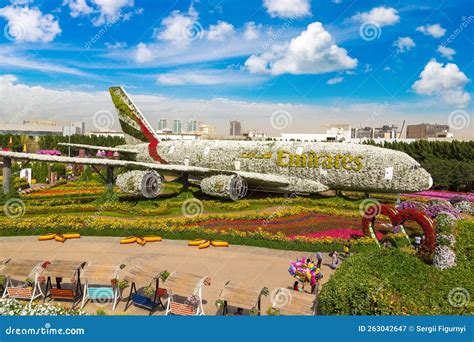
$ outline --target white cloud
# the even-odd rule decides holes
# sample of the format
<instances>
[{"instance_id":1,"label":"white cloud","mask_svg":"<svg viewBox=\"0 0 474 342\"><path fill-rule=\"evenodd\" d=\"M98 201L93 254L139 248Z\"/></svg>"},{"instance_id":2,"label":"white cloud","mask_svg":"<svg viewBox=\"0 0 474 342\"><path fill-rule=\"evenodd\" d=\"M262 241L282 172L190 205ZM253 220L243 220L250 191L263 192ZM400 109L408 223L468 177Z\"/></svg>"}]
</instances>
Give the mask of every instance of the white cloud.
<instances>
[{"instance_id":1,"label":"white cloud","mask_svg":"<svg viewBox=\"0 0 474 342\"><path fill-rule=\"evenodd\" d=\"M393 46L397 47L397 52L401 53L409 51L414 47L416 46L416 45L412 38L408 37L399 37L393 44Z\"/></svg>"},{"instance_id":2,"label":"white cloud","mask_svg":"<svg viewBox=\"0 0 474 342\"><path fill-rule=\"evenodd\" d=\"M469 103L471 98L464 88L470 81L463 72L459 69L457 65L452 63L448 63L445 65L434 60L430 60L421 73L419 79L412 85L412 89L418 94L438 96L447 104L464 107Z\"/></svg>"},{"instance_id":3,"label":"white cloud","mask_svg":"<svg viewBox=\"0 0 474 342\"><path fill-rule=\"evenodd\" d=\"M104 45L109 49L123 49L127 47L128 46L126 42L116 42L112 43L108 42L105 42Z\"/></svg>"},{"instance_id":4,"label":"white cloud","mask_svg":"<svg viewBox=\"0 0 474 342\"><path fill-rule=\"evenodd\" d=\"M99 26L106 24L112 24L120 20L126 21L133 15L142 13L141 7L133 11L124 12L125 8L134 6L134 0L90 0L89 4L87 0L64 0L62 5L69 7L71 17L88 16L92 15L92 25Z\"/></svg>"},{"instance_id":5,"label":"white cloud","mask_svg":"<svg viewBox=\"0 0 474 342\"><path fill-rule=\"evenodd\" d=\"M204 31L198 20L199 15L191 5L187 13L183 13L179 11L174 11L167 17L163 19L161 23L162 27L161 30L155 30L155 37L162 40L170 42L176 46L187 47L192 40L201 38L204 33Z\"/></svg>"},{"instance_id":6,"label":"white cloud","mask_svg":"<svg viewBox=\"0 0 474 342\"><path fill-rule=\"evenodd\" d=\"M260 31L262 27L262 25L256 25L255 22L247 22L244 26L244 38L247 40L254 40L259 38L261 33Z\"/></svg>"},{"instance_id":7,"label":"white cloud","mask_svg":"<svg viewBox=\"0 0 474 342\"><path fill-rule=\"evenodd\" d=\"M341 105L340 101L326 105L306 105L290 103L251 102L220 98L201 99L185 98L174 98L157 95L145 95L135 94L133 89L129 89L133 100L151 122L156 122L161 117L185 120L194 118L217 127L218 133L222 134L228 130L228 120L237 114L247 128L259 128L272 135L279 135L280 131L273 130L269 124L272 113L278 110L287 110L293 117L292 132L310 133L323 132L327 129L326 124L343 121L357 127L363 118L367 118L377 108L383 103L366 102ZM89 92L63 89L58 91L41 86L35 86L19 83L13 75L0 77L0 98L2 102L0 109L0 121L8 122L12 116L23 119L45 119L61 121L85 121L87 131L93 130L92 119L95 113L100 110L115 111L108 91ZM383 116L374 125L390 122L401 124L401 118L407 118L407 124L436 121L447 122L446 109L434 103L431 112L426 114L426 103L407 102L401 103L392 102L384 110ZM473 133L470 127L461 131L456 131L457 136L473 137ZM32 113L25 113L25 105L32 109ZM114 128L120 130L117 119ZM308 126L308 122L315 123Z\"/></svg>"},{"instance_id":8,"label":"white cloud","mask_svg":"<svg viewBox=\"0 0 474 342\"><path fill-rule=\"evenodd\" d=\"M210 25L209 29L207 33L207 40L223 41L230 35L232 35L235 31L234 26L224 21L217 21L219 22L215 25Z\"/></svg>"},{"instance_id":9,"label":"white cloud","mask_svg":"<svg viewBox=\"0 0 474 342\"><path fill-rule=\"evenodd\" d=\"M8 23L5 29L5 34L11 39L17 42L51 42L55 37L61 33L61 30L58 23L51 14L43 14L38 8L34 7L33 8L25 7L8 6L0 9L0 17L4 17Z\"/></svg>"},{"instance_id":10,"label":"white cloud","mask_svg":"<svg viewBox=\"0 0 474 342\"><path fill-rule=\"evenodd\" d=\"M93 21L94 25L99 26L108 23L113 23L117 21L123 15L122 10L126 7L130 7L134 6L134 0L91 0L97 7L100 13L99 17Z\"/></svg>"},{"instance_id":11,"label":"white cloud","mask_svg":"<svg viewBox=\"0 0 474 342\"><path fill-rule=\"evenodd\" d=\"M394 25L400 21L400 17L397 10L393 8L380 6L382 7L377 7L370 10L369 12L357 13L351 18L352 21L360 23L368 23L366 22L374 23L381 27L386 26L390 26Z\"/></svg>"},{"instance_id":12,"label":"white cloud","mask_svg":"<svg viewBox=\"0 0 474 342\"><path fill-rule=\"evenodd\" d=\"M434 25L430 25L420 26L416 28L416 31L420 32L426 35L429 35L435 38L439 38L443 36L445 34L446 30L439 25L441 24L432 24Z\"/></svg>"},{"instance_id":13,"label":"white cloud","mask_svg":"<svg viewBox=\"0 0 474 342\"><path fill-rule=\"evenodd\" d=\"M239 70L227 69L219 70L221 69L208 69L204 70L186 70L171 72L157 75L157 82L162 85L172 86L185 85L203 85L207 86L218 85L241 85L256 84L265 80L264 78L246 73Z\"/></svg>"},{"instance_id":14,"label":"white cloud","mask_svg":"<svg viewBox=\"0 0 474 342\"><path fill-rule=\"evenodd\" d=\"M88 15L94 12L94 9L87 4L86 0L65 0L62 5L65 6L66 4L69 8L71 17L75 18L82 15Z\"/></svg>"},{"instance_id":15,"label":"white cloud","mask_svg":"<svg viewBox=\"0 0 474 342\"><path fill-rule=\"evenodd\" d=\"M251 73L268 73L274 75L278 75L287 73L292 74L317 74L346 69L351 69L357 67L357 60L349 57L346 50L337 46L333 41L332 37L323 27L321 23L316 22L311 24L298 36L292 39L290 43L279 45L273 45L271 51L258 55L252 55L245 63L245 65Z\"/></svg>"},{"instance_id":16,"label":"white cloud","mask_svg":"<svg viewBox=\"0 0 474 342\"><path fill-rule=\"evenodd\" d=\"M16 51L8 51L8 49L0 49L0 66L3 66L5 68L10 68L13 70L26 69L38 71L45 73L49 72L67 74L81 76L90 76L90 75L78 69L62 65L50 63L43 61L37 61L30 56L21 56L14 52Z\"/></svg>"},{"instance_id":17,"label":"white cloud","mask_svg":"<svg viewBox=\"0 0 474 342\"><path fill-rule=\"evenodd\" d=\"M441 55L449 60L452 60L456 52L454 49L441 45L439 45L437 49L437 50Z\"/></svg>"},{"instance_id":18,"label":"white cloud","mask_svg":"<svg viewBox=\"0 0 474 342\"><path fill-rule=\"evenodd\" d=\"M310 15L310 0L264 0L264 6L269 14L273 17L287 18L296 17L301 17L305 16Z\"/></svg>"},{"instance_id":19,"label":"white cloud","mask_svg":"<svg viewBox=\"0 0 474 342\"><path fill-rule=\"evenodd\" d=\"M340 83L342 83L344 79L343 77L334 77L336 78L329 79L326 83L329 85L334 85Z\"/></svg>"},{"instance_id":20,"label":"white cloud","mask_svg":"<svg viewBox=\"0 0 474 342\"><path fill-rule=\"evenodd\" d=\"M154 59L152 52L145 43L141 42L137 45L137 46L135 50L134 57L135 61L139 63L146 63Z\"/></svg>"}]
</instances>

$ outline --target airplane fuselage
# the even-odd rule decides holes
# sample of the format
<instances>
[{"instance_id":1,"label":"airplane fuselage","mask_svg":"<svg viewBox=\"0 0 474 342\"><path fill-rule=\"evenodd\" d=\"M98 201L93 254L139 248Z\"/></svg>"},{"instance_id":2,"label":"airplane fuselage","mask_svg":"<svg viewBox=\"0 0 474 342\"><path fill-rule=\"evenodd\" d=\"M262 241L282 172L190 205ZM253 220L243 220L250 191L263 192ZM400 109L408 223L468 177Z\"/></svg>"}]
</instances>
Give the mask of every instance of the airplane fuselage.
<instances>
[{"instance_id":1,"label":"airplane fuselage","mask_svg":"<svg viewBox=\"0 0 474 342\"><path fill-rule=\"evenodd\" d=\"M363 191L394 192L403 192L420 191L430 188L432 183L430 175L412 158L402 152L367 145L346 143L312 143L308 142L260 141L234 141L201 140L197 141L161 141L156 148L158 153L167 163L182 165L196 166L227 171L239 171L259 173L267 175L280 175L289 177L295 180L296 189L291 190L303 193L315 192L310 182L319 183L331 189L337 189ZM137 161L154 162L149 153L148 143L123 147L138 149Z\"/></svg>"}]
</instances>

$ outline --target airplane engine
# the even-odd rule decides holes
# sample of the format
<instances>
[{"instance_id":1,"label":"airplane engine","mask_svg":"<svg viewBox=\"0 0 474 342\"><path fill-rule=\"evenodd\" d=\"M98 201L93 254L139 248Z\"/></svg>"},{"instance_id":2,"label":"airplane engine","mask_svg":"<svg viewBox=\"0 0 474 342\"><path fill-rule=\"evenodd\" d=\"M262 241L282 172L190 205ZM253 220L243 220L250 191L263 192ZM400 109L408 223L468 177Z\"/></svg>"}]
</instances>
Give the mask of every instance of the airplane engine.
<instances>
[{"instance_id":1,"label":"airplane engine","mask_svg":"<svg viewBox=\"0 0 474 342\"><path fill-rule=\"evenodd\" d=\"M156 198L162 190L162 178L157 172L152 170L146 171L130 171L119 175L118 174L116 184L122 191L138 195L141 195L146 198Z\"/></svg>"},{"instance_id":2,"label":"airplane engine","mask_svg":"<svg viewBox=\"0 0 474 342\"><path fill-rule=\"evenodd\" d=\"M200 184L202 192L206 194L211 196L224 198L231 199L235 201L241 199L246 195L248 187L246 181L242 178L238 176L234 175L215 175L203 179Z\"/></svg>"}]
</instances>

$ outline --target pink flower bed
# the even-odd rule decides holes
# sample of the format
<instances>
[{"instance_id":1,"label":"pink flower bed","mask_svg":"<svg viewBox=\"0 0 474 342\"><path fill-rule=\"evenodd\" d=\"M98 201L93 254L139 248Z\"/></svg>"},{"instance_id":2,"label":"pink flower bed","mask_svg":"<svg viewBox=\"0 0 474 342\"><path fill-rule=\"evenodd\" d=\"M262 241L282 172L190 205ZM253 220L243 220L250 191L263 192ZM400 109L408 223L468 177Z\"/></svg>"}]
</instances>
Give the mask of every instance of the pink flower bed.
<instances>
[{"instance_id":1,"label":"pink flower bed","mask_svg":"<svg viewBox=\"0 0 474 342\"><path fill-rule=\"evenodd\" d=\"M299 236L303 236L313 238L328 238L349 239L363 237L364 235L363 231L354 229L346 228L338 228L340 229L327 230L327 231L302 234L295 235L289 236L290 239L294 239ZM376 232L376 235L379 240L383 238L383 234L379 232Z\"/></svg>"},{"instance_id":2,"label":"pink flower bed","mask_svg":"<svg viewBox=\"0 0 474 342\"><path fill-rule=\"evenodd\" d=\"M425 191L408 194L404 195L407 196L416 197L433 198L437 198L446 199L448 200L454 197L458 197L461 196L466 198L470 201L474 201L474 195L467 193L458 192L442 191L438 191L432 190L430 191Z\"/></svg>"}]
</instances>

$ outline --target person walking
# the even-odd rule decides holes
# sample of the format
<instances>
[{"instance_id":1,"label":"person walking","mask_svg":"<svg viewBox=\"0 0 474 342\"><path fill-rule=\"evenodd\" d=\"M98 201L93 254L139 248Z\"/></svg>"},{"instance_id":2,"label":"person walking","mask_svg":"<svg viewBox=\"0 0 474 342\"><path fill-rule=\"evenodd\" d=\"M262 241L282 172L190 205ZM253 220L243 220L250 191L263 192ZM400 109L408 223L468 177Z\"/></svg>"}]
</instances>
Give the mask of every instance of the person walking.
<instances>
[{"instance_id":1,"label":"person walking","mask_svg":"<svg viewBox=\"0 0 474 342\"><path fill-rule=\"evenodd\" d=\"M321 266L323 258L322 253L318 251L316 254L317 262L317 267L315 268L321 268Z\"/></svg>"},{"instance_id":2,"label":"person walking","mask_svg":"<svg viewBox=\"0 0 474 342\"><path fill-rule=\"evenodd\" d=\"M331 266L331 268L335 270L337 267L339 263L339 261L338 257L339 253L337 251L333 251L330 256L332 257Z\"/></svg>"},{"instance_id":3,"label":"person walking","mask_svg":"<svg viewBox=\"0 0 474 342\"><path fill-rule=\"evenodd\" d=\"M419 247L420 247L422 238L419 236L415 236L415 241L414 246L416 251L418 251Z\"/></svg>"}]
</instances>

